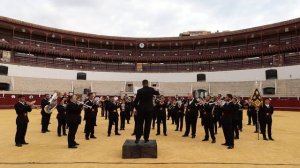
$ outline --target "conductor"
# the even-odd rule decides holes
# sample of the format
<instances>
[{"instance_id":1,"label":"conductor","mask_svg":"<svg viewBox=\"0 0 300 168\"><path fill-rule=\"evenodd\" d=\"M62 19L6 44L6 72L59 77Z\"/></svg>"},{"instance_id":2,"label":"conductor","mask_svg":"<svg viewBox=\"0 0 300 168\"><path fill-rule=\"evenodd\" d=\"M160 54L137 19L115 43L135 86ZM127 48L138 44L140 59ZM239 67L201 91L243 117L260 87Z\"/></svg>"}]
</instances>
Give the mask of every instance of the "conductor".
<instances>
[{"instance_id":1,"label":"conductor","mask_svg":"<svg viewBox=\"0 0 300 168\"><path fill-rule=\"evenodd\" d=\"M149 142L149 138L151 123L152 118L154 110L153 105L153 96L155 95L159 95L159 92L157 91L153 88L148 86L149 84L148 80L143 80L142 82L143 88L139 89L137 93L136 97L134 101L134 105L137 111L137 120L136 139L135 143L139 143L141 137L143 133L143 135L145 143Z\"/></svg>"}]
</instances>

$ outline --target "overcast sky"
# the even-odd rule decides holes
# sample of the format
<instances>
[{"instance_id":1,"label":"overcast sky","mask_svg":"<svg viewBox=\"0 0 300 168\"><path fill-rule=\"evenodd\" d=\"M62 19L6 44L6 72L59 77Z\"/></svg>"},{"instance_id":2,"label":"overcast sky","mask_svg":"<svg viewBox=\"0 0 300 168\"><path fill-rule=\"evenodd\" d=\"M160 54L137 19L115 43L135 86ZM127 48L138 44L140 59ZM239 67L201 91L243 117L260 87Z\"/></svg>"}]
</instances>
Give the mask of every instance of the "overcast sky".
<instances>
[{"instance_id":1,"label":"overcast sky","mask_svg":"<svg viewBox=\"0 0 300 168\"><path fill-rule=\"evenodd\" d=\"M1 0L0 11L0 15L17 19L42 25L69 30L104 35L120 36L149 37L178 36L180 32L198 30L217 31L242 29L277 22L300 17L300 0L202 0Z\"/></svg>"}]
</instances>

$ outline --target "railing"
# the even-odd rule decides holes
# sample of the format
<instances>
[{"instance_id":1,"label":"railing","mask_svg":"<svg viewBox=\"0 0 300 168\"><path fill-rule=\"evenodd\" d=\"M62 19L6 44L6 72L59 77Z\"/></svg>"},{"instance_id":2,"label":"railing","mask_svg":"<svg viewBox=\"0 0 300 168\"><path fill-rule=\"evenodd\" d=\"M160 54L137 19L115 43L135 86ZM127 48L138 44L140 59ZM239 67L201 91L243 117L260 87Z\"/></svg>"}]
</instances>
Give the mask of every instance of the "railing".
<instances>
[{"instance_id":1,"label":"railing","mask_svg":"<svg viewBox=\"0 0 300 168\"><path fill-rule=\"evenodd\" d=\"M247 69L260 68L281 66L296 65L300 64L300 53L293 53L291 54L273 55L262 57L258 57L243 59L235 59L215 61L206 61L198 62L180 63L182 62L175 63L171 63L167 64L157 63L143 64L143 72L182 72L219 71L236 70ZM37 56L28 54L23 54L17 53L13 56L14 58L14 64L35 66L42 67L56 68L63 69L71 69L93 71L101 71L124 72L136 72L136 65L132 63L120 63L116 62L114 63L110 62L90 61L85 60L77 61L73 59L62 59L46 57L42 55ZM274 58L278 58L279 56L282 57L282 62L277 63Z\"/></svg>"}]
</instances>

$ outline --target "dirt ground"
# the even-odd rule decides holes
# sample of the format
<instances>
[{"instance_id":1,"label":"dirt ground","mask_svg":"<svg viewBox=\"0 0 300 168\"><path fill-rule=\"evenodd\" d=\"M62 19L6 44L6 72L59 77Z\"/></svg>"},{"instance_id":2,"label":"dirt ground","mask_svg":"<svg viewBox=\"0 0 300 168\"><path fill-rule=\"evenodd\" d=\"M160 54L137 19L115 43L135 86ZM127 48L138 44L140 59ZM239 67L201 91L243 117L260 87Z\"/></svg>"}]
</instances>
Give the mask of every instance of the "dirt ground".
<instances>
[{"instance_id":1,"label":"dirt ground","mask_svg":"<svg viewBox=\"0 0 300 168\"><path fill-rule=\"evenodd\" d=\"M300 112L276 111L273 117L273 137L276 141L267 141L257 140L257 134L253 133L255 127L247 125L245 111L244 112L243 131L240 135L240 139L236 141L234 150L229 150L220 144L224 142L223 132L220 128L216 136L217 140L216 145L209 142L202 142L204 131L198 119L197 134L196 139L181 137L184 132L175 132L175 125L172 125L170 119L167 123L168 137L162 135L158 136L155 135L156 131L151 129L150 139L156 139L158 146L158 159L122 159L122 146L126 139L135 139L131 135L134 123L133 118L130 124L126 124L125 131L120 131L121 136L115 136L107 137L107 133L108 121L101 117L98 117L97 126L94 131L98 139L85 140L83 131L84 127L84 121L80 126L76 138L77 142L80 144L78 149L67 149L67 136L58 137L56 131L57 121L55 117L57 112L54 110L51 120L50 128L51 132L44 134L41 133L41 116L39 110L33 110L29 115L30 120L27 133L26 140L30 144L20 148L15 146L14 139L16 128L15 122L16 114L14 110L0 110L0 168L30 167L37 168L62 167L69 168L73 167L80 168L104 167L108 168L113 167L124 167L131 168L140 167L144 168L148 167L152 168L163 167L161 168L194 167L224 168L229 167L249 168L254 167L268 168L271 167L300 167Z\"/></svg>"}]
</instances>

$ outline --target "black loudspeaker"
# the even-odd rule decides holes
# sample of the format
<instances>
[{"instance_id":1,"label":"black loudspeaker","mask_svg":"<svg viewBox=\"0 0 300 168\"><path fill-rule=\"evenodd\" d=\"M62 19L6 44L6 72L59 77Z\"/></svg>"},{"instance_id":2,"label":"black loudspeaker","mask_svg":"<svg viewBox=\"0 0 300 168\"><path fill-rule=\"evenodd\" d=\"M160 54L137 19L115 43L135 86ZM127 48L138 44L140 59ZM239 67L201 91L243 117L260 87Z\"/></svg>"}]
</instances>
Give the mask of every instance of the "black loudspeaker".
<instances>
[{"instance_id":1,"label":"black loudspeaker","mask_svg":"<svg viewBox=\"0 0 300 168\"><path fill-rule=\"evenodd\" d=\"M273 87L265 87L267 88L263 88L263 94L266 95L275 95L275 88Z\"/></svg>"},{"instance_id":2,"label":"black loudspeaker","mask_svg":"<svg viewBox=\"0 0 300 168\"><path fill-rule=\"evenodd\" d=\"M275 69L269 69L271 70L266 70L266 79L277 79L278 78L277 74L277 70Z\"/></svg>"},{"instance_id":3,"label":"black loudspeaker","mask_svg":"<svg viewBox=\"0 0 300 168\"><path fill-rule=\"evenodd\" d=\"M5 66L0 65L0 75L8 75L8 68L9 67Z\"/></svg>"},{"instance_id":4,"label":"black loudspeaker","mask_svg":"<svg viewBox=\"0 0 300 168\"><path fill-rule=\"evenodd\" d=\"M77 75L77 80L86 80L86 73L80 72L78 72Z\"/></svg>"},{"instance_id":5,"label":"black loudspeaker","mask_svg":"<svg viewBox=\"0 0 300 168\"><path fill-rule=\"evenodd\" d=\"M87 88L84 89L84 94L87 94L91 92L91 90Z\"/></svg>"},{"instance_id":6,"label":"black loudspeaker","mask_svg":"<svg viewBox=\"0 0 300 168\"><path fill-rule=\"evenodd\" d=\"M6 83L0 83L0 90L9 91L10 84Z\"/></svg>"},{"instance_id":7,"label":"black loudspeaker","mask_svg":"<svg viewBox=\"0 0 300 168\"><path fill-rule=\"evenodd\" d=\"M198 83L200 81L206 81L206 75L204 74L197 74L197 79Z\"/></svg>"}]
</instances>

